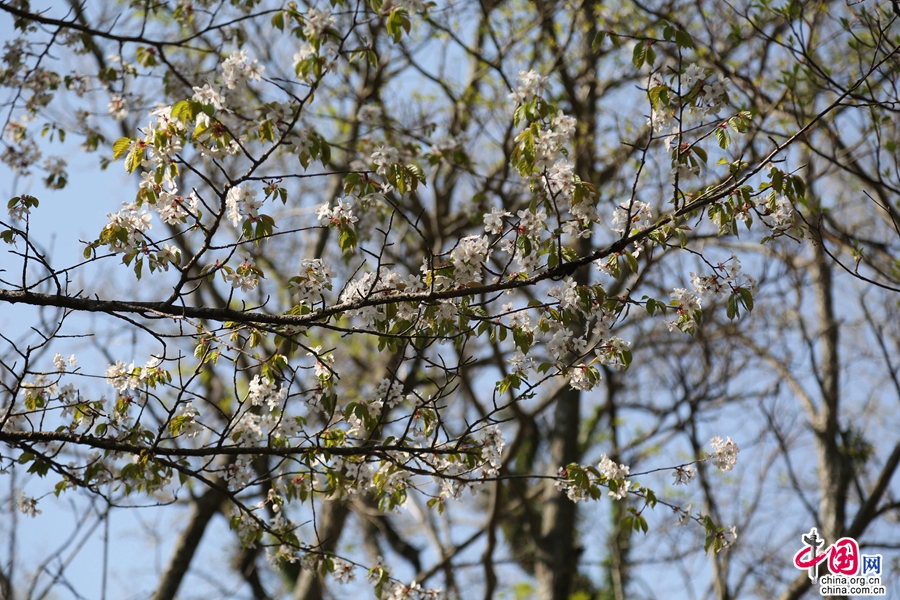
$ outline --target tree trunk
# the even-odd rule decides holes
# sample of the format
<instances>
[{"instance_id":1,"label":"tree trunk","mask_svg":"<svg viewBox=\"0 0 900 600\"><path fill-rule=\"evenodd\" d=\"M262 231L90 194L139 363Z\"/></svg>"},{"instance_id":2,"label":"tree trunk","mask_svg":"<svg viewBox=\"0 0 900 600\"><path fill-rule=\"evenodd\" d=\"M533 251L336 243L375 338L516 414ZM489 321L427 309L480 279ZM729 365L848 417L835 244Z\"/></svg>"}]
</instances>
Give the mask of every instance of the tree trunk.
<instances>
[{"instance_id":1,"label":"tree trunk","mask_svg":"<svg viewBox=\"0 0 900 600\"><path fill-rule=\"evenodd\" d=\"M194 500L192 513L188 521L188 526L181 534L172 557L154 596L154 600L171 600L175 598L179 587L188 569L208 524L220 507L225 498L223 493L215 489L209 489L201 496Z\"/></svg>"},{"instance_id":2,"label":"tree trunk","mask_svg":"<svg viewBox=\"0 0 900 600\"><path fill-rule=\"evenodd\" d=\"M319 551L326 553L334 553L345 521L349 511L345 504L339 501L324 501L321 506L319 517L319 524L317 529L319 537ZM293 591L293 600L322 600L323 596L322 583L322 578L318 571L301 570Z\"/></svg>"},{"instance_id":3,"label":"tree trunk","mask_svg":"<svg viewBox=\"0 0 900 600\"><path fill-rule=\"evenodd\" d=\"M545 487L544 500L545 509L542 519L536 566L536 575L538 582L538 599L543 600L567 600L570 588L577 566L579 552L575 546L575 505L551 483ZM554 424L550 439L550 463L552 470L578 460L578 434L580 414L580 391L566 389L557 399L554 414Z\"/></svg>"}]
</instances>

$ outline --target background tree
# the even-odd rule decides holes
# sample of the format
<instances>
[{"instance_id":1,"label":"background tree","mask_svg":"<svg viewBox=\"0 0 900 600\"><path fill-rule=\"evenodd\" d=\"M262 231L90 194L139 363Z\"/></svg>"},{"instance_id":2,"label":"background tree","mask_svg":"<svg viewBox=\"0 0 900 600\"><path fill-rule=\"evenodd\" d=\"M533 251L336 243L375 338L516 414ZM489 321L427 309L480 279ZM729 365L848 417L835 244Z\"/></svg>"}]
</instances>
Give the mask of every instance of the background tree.
<instances>
[{"instance_id":1,"label":"background tree","mask_svg":"<svg viewBox=\"0 0 900 600\"><path fill-rule=\"evenodd\" d=\"M73 135L105 170L132 173L134 183L103 203L108 216L77 259L55 252L32 228L57 196L11 190L1 301L29 306L30 331L4 336L0 434L11 510L33 515L60 496L88 531L61 542L60 556L93 530L109 540L112 514L141 506L183 516L152 592L154 598L235 593L251 598L344 598L366 584L384 598L497 597L504 593L545 599L670 596L658 577L682 577L684 597L796 597L809 593L809 578L789 564L803 532L816 525L829 543L846 534L890 557L896 532L896 443L898 238L895 112L898 45L891 5L838 2L651 2L613 6L588 2L370 3L141 2L43 7L22 1L0 3L17 34L4 47L4 164L22 180L40 175L50 189L77 186L57 148L69 153ZM0 585L5 597L35 597L78 587L54 552L39 565L22 564L15 518ZM232 573L204 581L212 535L229 545ZM212 530L227 519L233 534Z\"/></svg>"}]
</instances>

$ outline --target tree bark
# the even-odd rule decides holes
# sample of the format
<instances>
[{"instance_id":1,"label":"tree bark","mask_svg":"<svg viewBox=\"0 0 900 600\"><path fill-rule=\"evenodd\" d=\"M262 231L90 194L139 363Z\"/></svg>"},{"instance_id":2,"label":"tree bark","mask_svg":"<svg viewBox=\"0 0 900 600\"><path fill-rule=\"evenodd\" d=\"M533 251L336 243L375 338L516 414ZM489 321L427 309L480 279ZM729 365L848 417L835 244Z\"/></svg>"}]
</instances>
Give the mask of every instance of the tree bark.
<instances>
[{"instance_id":1,"label":"tree bark","mask_svg":"<svg viewBox=\"0 0 900 600\"><path fill-rule=\"evenodd\" d=\"M319 550L324 553L334 553L345 521L349 511L345 504L339 501L324 501L322 505L319 516L318 532L319 538ZM293 591L293 600L323 600L322 578L318 571L301 570Z\"/></svg>"},{"instance_id":2,"label":"tree bark","mask_svg":"<svg viewBox=\"0 0 900 600\"><path fill-rule=\"evenodd\" d=\"M816 240L814 262L812 266L813 280L820 328L819 333L819 385L821 392L821 402L818 414L813 419L818 459L818 476L820 488L819 514L821 533L829 545L841 537L845 527L847 494L852 477L852 466L844 446L839 418L840 398L839 381L840 363L838 351L839 326L834 313L832 267L820 240Z\"/></svg>"},{"instance_id":3,"label":"tree bark","mask_svg":"<svg viewBox=\"0 0 900 600\"><path fill-rule=\"evenodd\" d=\"M571 583L577 568L578 553L575 547L575 505L551 483L545 487L543 503L545 507L538 546L536 569L538 584L538 599L543 600L567 600ZM557 399L554 414L554 424L550 438L550 464L552 469L578 460L578 429L580 417L580 391L566 389Z\"/></svg>"},{"instance_id":4,"label":"tree bark","mask_svg":"<svg viewBox=\"0 0 900 600\"><path fill-rule=\"evenodd\" d=\"M175 598L179 587L188 569L208 524L225 499L225 495L218 490L209 489L201 496L194 500L192 513L190 517L188 526L181 534L172 557L154 596L154 600L171 600Z\"/></svg>"}]
</instances>

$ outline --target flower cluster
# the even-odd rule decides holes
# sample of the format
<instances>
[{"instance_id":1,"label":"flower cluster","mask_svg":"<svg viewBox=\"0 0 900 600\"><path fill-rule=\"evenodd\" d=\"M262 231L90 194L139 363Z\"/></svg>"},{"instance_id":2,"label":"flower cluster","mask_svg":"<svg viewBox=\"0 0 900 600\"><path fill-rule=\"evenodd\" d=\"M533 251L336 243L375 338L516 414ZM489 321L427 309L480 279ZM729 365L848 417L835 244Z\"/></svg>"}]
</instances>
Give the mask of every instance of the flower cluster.
<instances>
[{"instance_id":1,"label":"flower cluster","mask_svg":"<svg viewBox=\"0 0 900 600\"><path fill-rule=\"evenodd\" d=\"M505 443L502 435L498 427L494 426L486 428L481 438L482 446L481 456L484 466L483 472L485 477L495 477L499 472L501 461L502 451Z\"/></svg>"},{"instance_id":2,"label":"flower cluster","mask_svg":"<svg viewBox=\"0 0 900 600\"><path fill-rule=\"evenodd\" d=\"M178 421L180 428L180 432L190 438L194 438L203 430L199 422L199 413L193 406L191 402L187 402L183 407Z\"/></svg>"},{"instance_id":3,"label":"flower cluster","mask_svg":"<svg viewBox=\"0 0 900 600\"><path fill-rule=\"evenodd\" d=\"M673 75L673 82L668 84L655 73L651 76L648 87L649 90L665 89L670 97L670 103L654 103L649 121L656 134L671 129L673 138L678 132L676 117L679 104L685 104L691 112L695 112L702 117L714 115L728 103L730 80L719 74L715 82L707 82L707 71L695 64L691 64L679 75Z\"/></svg>"},{"instance_id":4,"label":"flower cluster","mask_svg":"<svg viewBox=\"0 0 900 600\"><path fill-rule=\"evenodd\" d=\"M359 109L357 113L357 120L364 125L373 126L377 125L382 117L383 113L382 109L377 104L364 104Z\"/></svg>"},{"instance_id":5,"label":"flower cluster","mask_svg":"<svg viewBox=\"0 0 900 600\"><path fill-rule=\"evenodd\" d=\"M322 75L333 70L337 63L338 47L334 40L330 36L320 37L314 43L305 42L300 45L298 52L293 55L293 65L295 73L300 81L311 82L316 79L316 73ZM326 22L319 19L319 27Z\"/></svg>"},{"instance_id":6,"label":"flower cluster","mask_svg":"<svg viewBox=\"0 0 900 600\"><path fill-rule=\"evenodd\" d=\"M73 368L76 366L77 360L76 356L73 353L67 360L59 353L57 353L54 358L54 366L57 372L66 372L68 368Z\"/></svg>"},{"instance_id":7,"label":"flower cluster","mask_svg":"<svg viewBox=\"0 0 900 600\"><path fill-rule=\"evenodd\" d=\"M631 483L625 479L629 474L630 468L623 464L617 464L613 461L603 454L597 468L610 484L609 496L616 500L624 498L627 494L631 487ZM615 481L615 485L611 484Z\"/></svg>"},{"instance_id":8,"label":"flower cluster","mask_svg":"<svg viewBox=\"0 0 900 600\"><path fill-rule=\"evenodd\" d=\"M708 275L698 275L693 272L690 273L692 284L696 293L702 296L712 296L719 297L738 288L756 289L757 283L753 277L742 273L740 260L733 253L728 260L713 266L714 272Z\"/></svg>"},{"instance_id":9,"label":"flower cluster","mask_svg":"<svg viewBox=\"0 0 900 600\"><path fill-rule=\"evenodd\" d=\"M686 508L683 509L676 506L672 507L675 514L677 518L675 525L679 527L683 527L690 523L692 518L691 514L692 510L692 505L688 504Z\"/></svg>"},{"instance_id":10,"label":"flower cluster","mask_svg":"<svg viewBox=\"0 0 900 600\"><path fill-rule=\"evenodd\" d=\"M172 116L173 107L166 105L150 110L149 115L155 119L147 127L139 129L145 137L142 145L147 151L147 162L141 161L141 166L150 168L155 174L155 178L161 178L163 184L168 187L170 193L177 194L177 187L175 181L177 170L174 166L176 161L176 156L182 149L183 137L186 132L185 122L181 119Z\"/></svg>"},{"instance_id":11,"label":"flower cluster","mask_svg":"<svg viewBox=\"0 0 900 600\"><path fill-rule=\"evenodd\" d=\"M51 398L56 397L59 393L59 388L57 382L42 374L37 374L32 382L24 382L20 385L25 392L27 398L40 399L45 403Z\"/></svg>"},{"instance_id":12,"label":"flower cluster","mask_svg":"<svg viewBox=\"0 0 900 600\"><path fill-rule=\"evenodd\" d=\"M261 81L261 77L265 70L265 66L259 65L256 59L250 60L247 49L234 50L231 55L222 62L221 67L224 84L230 90L236 89L238 85L251 81Z\"/></svg>"},{"instance_id":13,"label":"flower cluster","mask_svg":"<svg viewBox=\"0 0 900 600\"><path fill-rule=\"evenodd\" d=\"M675 468L674 476L675 478L673 485L685 485L692 481L696 475L696 469L690 466L680 466Z\"/></svg>"},{"instance_id":14,"label":"flower cluster","mask_svg":"<svg viewBox=\"0 0 900 600\"><path fill-rule=\"evenodd\" d=\"M511 213L495 208L493 208L490 213L485 213L483 217L484 229L487 233L498 235L502 233L504 229L504 218L511 217Z\"/></svg>"},{"instance_id":15,"label":"flower cluster","mask_svg":"<svg viewBox=\"0 0 900 600\"><path fill-rule=\"evenodd\" d=\"M629 474L630 468L623 464L618 464L608 458L606 454L602 454L600 461L596 468L572 464L567 467L559 469L556 484L556 488L561 491L566 491L568 498L574 502L600 497L599 486L604 486L608 488L608 496L616 500L624 499L634 484L625 479Z\"/></svg>"},{"instance_id":16,"label":"flower cluster","mask_svg":"<svg viewBox=\"0 0 900 600\"><path fill-rule=\"evenodd\" d=\"M582 301L577 284L573 278L567 276L559 286L553 286L548 290L547 295L552 298L558 301L560 308L566 310L577 310L581 309Z\"/></svg>"},{"instance_id":17,"label":"flower cluster","mask_svg":"<svg viewBox=\"0 0 900 600\"><path fill-rule=\"evenodd\" d=\"M216 110L226 110L226 102L225 98L219 89L208 82L201 88L196 86L192 88L194 92L192 99L205 105L210 105Z\"/></svg>"},{"instance_id":18,"label":"flower cluster","mask_svg":"<svg viewBox=\"0 0 900 600\"><path fill-rule=\"evenodd\" d=\"M515 228L517 237L513 239L504 239L499 246L500 251L509 255L517 262L519 272L530 275L536 272L543 264L543 259L535 249L540 246L542 234L546 229L547 214L541 210L522 209L517 212L519 220ZM502 218L511 214L498 211L485 216L485 229L497 226L499 221L502 228Z\"/></svg>"},{"instance_id":19,"label":"flower cluster","mask_svg":"<svg viewBox=\"0 0 900 600\"><path fill-rule=\"evenodd\" d=\"M240 288L242 292L248 292L254 290L258 285L261 274L261 270L253 264L252 258L248 255L242 255L242 261L236 269L231 268L226 265L222 271L224 279L235 289Z\"/></svg>"},{"instance_id":20,"label":"flower cluster","mask_svg":"<svg viewBox=\"0 0 900 600\"><path fill-rule=\"evenodd\" d=\"M733 297L732 306L729 310L729 316L735 316L734 303L739 301L750 307L747 299L756 288L755 278L742 273L740 260L733 254L727 261L712 265L713 272L707 275L699 275L693 272L690 273L693 291L682 288L675 288L671 294L670 305L676 308L676 319L666 323L670 331L679 330L692 334L696 331L701 311L702 298L719 297L727 293Z\"/></svg>"},{"instance_id":21,"label":"flower cluster","mask_svg":"<svg viewBox=\"0 0 900 600\"><path fill-rule=\"evenodd\" d=\"M643 229L650 226L652 217L651 208L648 204L638 200L624 201L614 210L611 229L615 232L622 235L629 234L633 231Z\"/></svg>"},{"instance_id":22,"label":"flower cluster","mask_svg":"<svg viewBox=\"0 0 900 600\"><path fill-rule=\"evenodd\" d=\"M379 556L376 565L369 569L367 576L369 583L381 588L380 600L444 600L445 596L441 588L431 589L425 589L416 580L407 585L393 579L390 567L385 564L383 558Z\"/></svg>"},{"instance_id":23,"label":"flower cluster","mask_svg":"<svg viewBox=\"0 0 900 600\"><path fill-rule=\"evenodd\" d=\"M336 21L334 16L327 10L321 11L315 8L310 8L304 20L304 26L303 33L309 40L315 40L321 37L328 29L334 25Z\"/></svg>"},{"instance_id":24,"label":"flower cluster","mask_svg":"<svg viewBox=\"0 0 900 600\"><path fill-rule=\"evenodd\" d=\"M390 295L400 292L412 292L425 290L425 285L418 276L411 274L404 275L388 269L382 269L377 273L367 272L346 284L341 294L340 301L345 304L376 295ZM378 305L367 306L346 311L348 317L360 317L363 327L370 328L381 322L390 327L398 322L414 320L423 307L415 303L400 303L396 305L397 312L389 317L386 307ZM456 314L453 304L448 301L438 304L435 319L450 319ZM423 271L427 269L423 264Z\"/></svg>"},{"instance_id":25,"label":"flower cluster","mask_svg":"<svg viewBox=\"0 0 900 600\"><path fill-rule=\"evenodd\" d=\"M107 111L113 119L120 121L124 120L129 114L127 97L123 94L113 93L110 97L110 101L107 106Z\"/></svg>"},{"instance_id":26,"label":"flower cluster","mask_svg":"<svg viewBox=\"0 0 900 600\"><path fill-rule=\"evenodd\" d=\"M389 167L393 164L397 163L400 159L398 150L393 147L387 147L381 146L372 153L370 157L370 162L374 164L376 168L376 174L380 176L387 175Z\"/></svg>"},{"instance_id":27,"label":"flower cluster","mask_svg":"<svg viewBox=\"0 0 900 600\"><path fill-rule=\"evenodd\" d=\"M595 367L589 366L583 363L580 363L568 369L569 386L573 389L583 391L590 391L601 379L599 372Z\"/></svg>"},{"instance_id":28,"label":"flower cluster","mask_svg":"<svg viewBox=\"0 0 900 600\"><path fill-rule=\"evenodd\" d=\"M333 560L334 569L331 574L338 583L345 584L356 579L354 571L354 566L348 562L337 559Z\"/></svg>"},{"instance_id":29,"label":"flower cluster","mask_svg":"<svg viewBox=\"0 0 900 600\"><path fill-rule=\"evenodd\" d=\"M549 90L549 78L538 73L532 69L528 71L520 71L517 80L517 88L515 92L511 93L508 97L518 104L526 103L541 95L545 90Z\"/></svg>"},{"instance_id":30,"label":"flower cluster","mask_svg":"<svg viewBox=\"0 0 900 600\"><path fill-rule=\"evenodd\" d=\"M131 253L136 251L146 243L144 232L152 229L152 215L145 210L139 209L135 203L123 203L123 208L116 213L106 213L109 221L101 234L101 241L105 241L112 252L119 253Z\"/></svg>"},{"instance_id":31,"label":"flower cluster","mask_svg":"<svg viewBox=\"0 0 900 600\"><path fill-rule=\"evenodd\" d=\"M695 333L701 311L701 298L695 293L682 288L675 288L670 295L672 299L670 303L676 310L676 319L667 323L669 331L679 330L691 334Z\"/></svg>"},{"instance_id":32,"label":"flower cluster","mask_svg":"<svg viewBox=\"0 0 900 600\"><path fill-rule=\"evenodd\" d=\"M465 134L461 134L455 137L453 136L443 136L436 141L432 143L429 152L432 158L437 158L444 159L452 156L455 151L464 151L466 142L469 140Z\"/></svg>"},{"instance_id":33,"label":"flower cluster","mask_svg":"<svg viewBox=\"0 0 900 600\"><path fill-rule=\"evenodd\" d=\"M404 397L402 387L399 382L393 379L384 378L378 384L374 393L375 401L381 405L385 405L389 408L393 408L403 401Z\"/></svg>"},{"instance_id":34,"label":"flower cluster","mask_svg":"<svg viewBox=\"0 0 900 600\"><path fill-rule=\"evenodd\" d=\"M302 259L300 267L300 274L290 279L288 283L288 289L295 294L296 302L310 306L323 300L323 291L332 289L332 278L336 275L326 262L318 259Z\"/></svg>"},{"instance_id":35,"label":"flower cluster","mask_svg":"<svg viewBox=\"0 0 900 600\"><path fill-rule=\"evenodd\" d=\"M756 203L757 209L770 218L772 222L772 226L776 231L788 229L794 225L794 215L793 206L790 201L784 196L778 196L773 193L765 197L758 198Z\"/></svg>"},{"instance_id":36,"label":"flower cluster","mask_svg":"<svg viewBox=\"0 0 900 600\"><path fill-rule=\"evenodd\" d=\"M461 239L459 243L450 253L450 260L454 268L454 277L457 284L462 285L473 283L480 283L482 279L482 265L488 260L490 253L487 237L482 236L471 236Z\"/></svg>"},{"instance_id":37,"label":"flower cluster","mask_svg":"<svg viewBox=\"0 0 900 600\"><path fill-rule=\"evenodd\" d=\"M39 161L42 155L37 145L31 138L21 140L17 145L7 144L2 154L0 154L0 159L17 174L25 177L31 173L31 167Z\"/></svg>"},{"instance_id":38,"label":"flower cluster","mask_svg":"<svg viewBox=\"0 0 900 600\"><path fill-rule=\"evenodd\" d=\"M177 248L169 244L163 244L160 250L155 254L150 254L150 267L152 272L158 269L168 270L170 264L179 265L181 261L181 251Z\"/></svg>"},{"instance_id":39,"label":"flower cluster","mask_svg":"<svg viewBox=\"0 0 900 600\"><path fill-rule=\"evenodd\" d=\"M594 350L598 360L603 365L619 370L626 368L630 362L631 350L630 352L631 343L618 337L611 337L603 343L598 345Z\"/></svg>"},{"instance_id":40,"label":"flower cluster","mask_svg":"<svg viewBox=\"0 0 900 600\"><path fill-rule=\"evenodd\" d=\"M692 111L696 108L703 117L717 114L729 101L729 87L731 83L729 79L719 74L714 82L707 82L705 73L694 65L690 66L700 72L696 75L697 81L693 81L693 77L686 73L684 77L691 85L683 85L683 88L690 89L692 93L696 91L696 99L692 106Z\"/></svg>"},{"instance_id":41,"label":"flower cluster","mask_svg":"<svg viewBox=\"0 0 900 600\"><path fill-rule=\"evenodd\" d=\"M25 495L22 491L18 497L16 503L17 508L20 512L33 518L42 513L37 507L38 500L36 499Z\"/></svg>"},{"instance_id":42,"label":"flower cluster","mask_svg":"<svg viewBox=\"0 0 900 600\"><path fill-rule=\"evenodd\" d=\"M535 157L535 166L540 170L548 168L555 163L562 165L567 164L564 158L563 150L575 131L575 119L566 115L559 110L550 123L550 127L546 129L541 129L539 135L533 138ZM548 186L554 194L571 179L569 171L569 177L556 176L548 177Z\"/></svg>"},{"instance_id":43,"label":"flower cluster","mask_svg":"<svg viewBox=\"0 0 900 600\"><path fill-rule=\"evenodd\" d=\"M277 391L274 382L267 377L263 378L259 375L255 375L249 386L249 390L247 400L253 406L260 406L265 403L270 412L281 410L287 395L287 389L282 385Z\"/></svg>"},{"instance_id":44,"label":"flower cluster","mask_svg":"<svg viewBox=\"0 0 900 600\"><path fill-rule=\"evenodd\" d=\"M43 168L46 173L44 180L45 185L51 189L62 189L67 184L67 173L66 171L67 161L60 157L49 157L44 161Z\"/></svg>"},{"instance_id":45,"label":"flower cluster","mask_svg":"<svg viewBox=\"0 0 900 600\"><path fill-rule=\"evenodd\" d=\"M168 374L160 368L161 360L154 356L142 367L136 367L134 362L127 366L121 359L107 368L105 374L106 382L117 390L120 394L130 390L137 390L145 385L154 386L162 378L167 378Z\"/></svg>"},{"instance_id":46,"label":"flower cluster","mask_svg":"<svg viewBox=\"0 0 900 600\"><path fill-rule=\"evenodd\" d=\"M318 220L328 222L339 227L344 226L351 225L357 222L358 218L353 213L353 208L349 197L342 199L338 199L336 206L332 207L327 202L319 206L316 212Z\"/></svg>"},{"instance_id":47,"label":"flower cluster","mask_svg":"<svg viewBox=\"0 0 900 600\"><path fill-rule=\"evenodd\" d=\"M717 545L716 552L719 552L733 545L736 541L738 537L736 530L736 526L731 526L728 530L724 530L716 534L716 538L721 542Z\"/></svg>"},{"instance_id":48,"label":"flower cluster","mask_svg":"<svg viewBox=\"0 0 900 600\"><path fill-rule=\"evenodd\" d=\"M229 189L226 196L227 219L231 220L233 226L237 228L245 216L253 220L259 217L258 211L264 202L256 200L256 190L239 185Z\"/></svg>"},{"instance_id":49,"label":"flower cluster","mask_svg":"<svg viewBox=\"0 0 900 600\"><path fill-rule=\"evenodd\" d=\"M126 169L130 172L140 167L141 180L135 203L124 203L120 212L107 214L110 220L96 241L89 243L92 249L104 244L114 253L124 253L123 262L130 264L139 251L149 256L151 271L158 269L167 270L169 264L180 264L180 251L172 245L158 246L147 241L144 232L152 228L152 214L145 209L151 207L167 225L185 224L189 218L199 219L199 198L194 191L186 198L179 195L177 157L181 149L186 131L182 116L173 116L173 106L162 106L149 112L153 119L148 126L140 129L144 138L136 140L122 138L114 144L114 157L126 156ZM229 206L229 218L240 220L240 216L233 198ZM136 273L140 277L141 265L138 259ZM56 175L56 182L62 176Z\"/></svg>"},{"instance_id":50,"label":"flower cluster","mask_svg":"<svg viewBox=\"0 0 900 600\"><path fill-rule=\"evenodd\" d=\"M729 471L735 466L737 459L737 455L740 451L736 443L731 440L729 436L725 441L719 436L715 436L711 441L712 453L709 458L716 467L723 471Z\"/></svg>"}]
</instances>

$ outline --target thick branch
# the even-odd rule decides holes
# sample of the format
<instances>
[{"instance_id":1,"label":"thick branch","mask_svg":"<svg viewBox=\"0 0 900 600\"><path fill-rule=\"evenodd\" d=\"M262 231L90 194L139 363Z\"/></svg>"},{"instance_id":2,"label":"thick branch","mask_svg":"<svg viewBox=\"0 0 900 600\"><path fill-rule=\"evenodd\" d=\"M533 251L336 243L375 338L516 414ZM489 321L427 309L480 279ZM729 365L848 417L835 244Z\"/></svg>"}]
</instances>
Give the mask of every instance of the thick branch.
<instances>
[{"instance_id":1,"label":"thick branch","mask_svg":"<svg viewBox=\"0 0 900 600\"><path fill-rule=\"evenodd\" d=\"M415 455L464 454L468 451L452 447L448 448L412 447L390 445L384 446L347 447L301 446L282 448L263 446L211 446L198 448L157 446L151 451L154 456L185 457L208 457L250 455L259 456L293 456L308 453L317 453L325 451L332 455L355 456L386 455L393 452L401 452ZM89 435L50 431L16 432L0 431L0 441L9 444L61 442L133 454L139 454L149 451L150 447L118 440Z\"/></svg>"}]
</instances>

